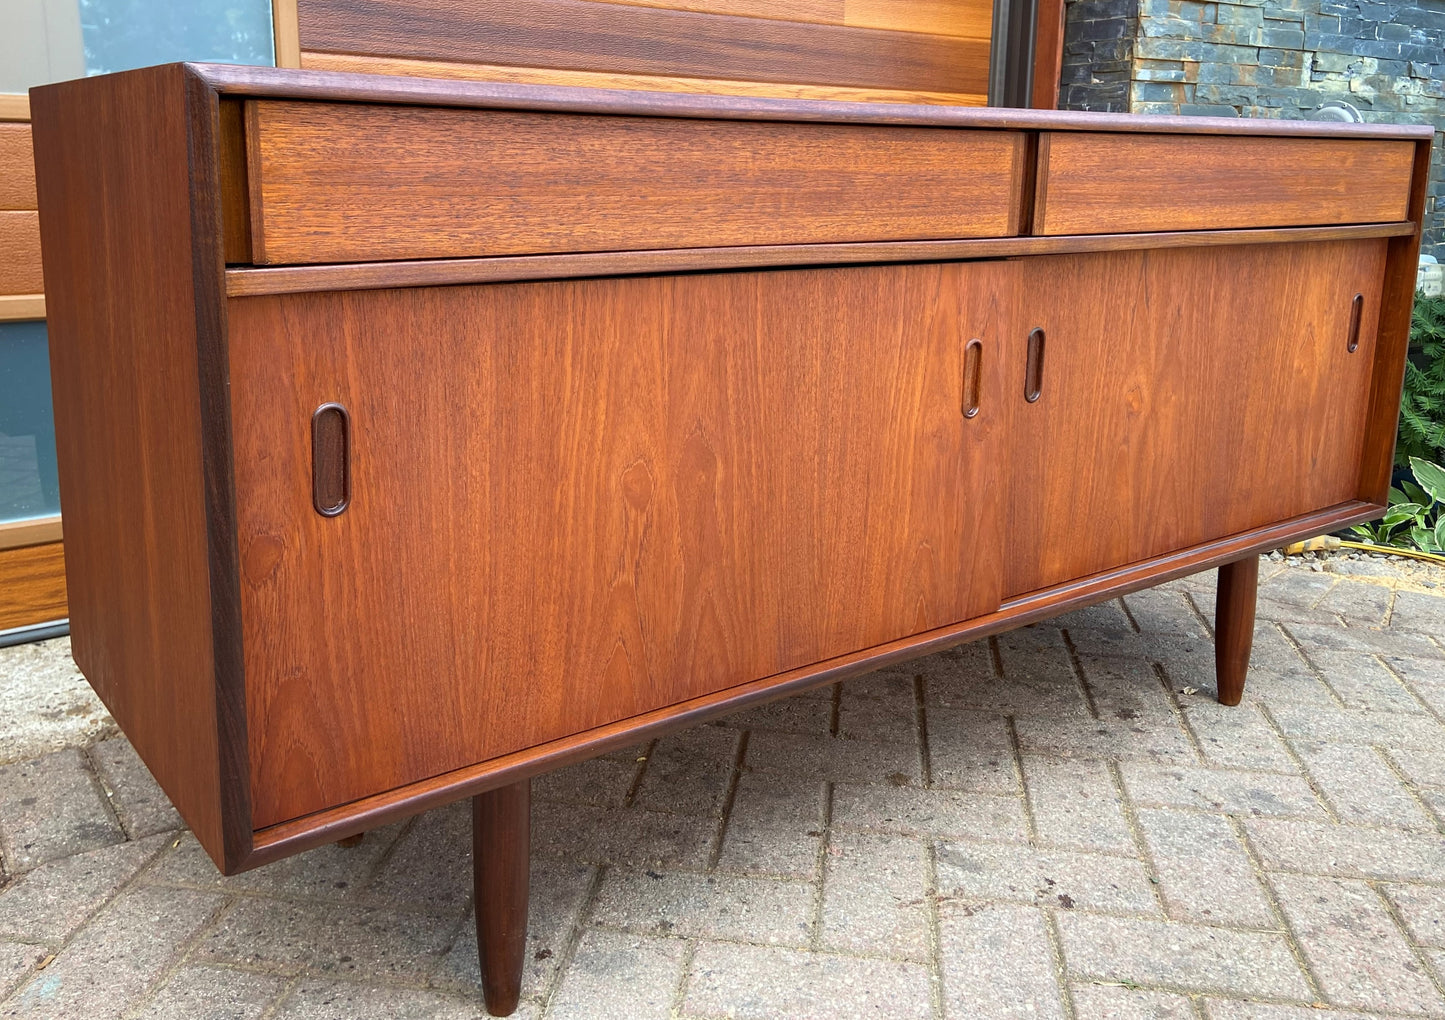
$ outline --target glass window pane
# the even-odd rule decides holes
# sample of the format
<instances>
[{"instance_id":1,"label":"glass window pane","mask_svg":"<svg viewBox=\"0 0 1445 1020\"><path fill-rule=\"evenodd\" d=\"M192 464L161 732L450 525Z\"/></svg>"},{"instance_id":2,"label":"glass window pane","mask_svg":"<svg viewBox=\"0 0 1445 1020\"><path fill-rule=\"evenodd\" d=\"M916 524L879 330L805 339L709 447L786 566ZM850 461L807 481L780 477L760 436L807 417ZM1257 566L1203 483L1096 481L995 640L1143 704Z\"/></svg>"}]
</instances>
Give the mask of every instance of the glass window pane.
<instances>
[{"instance_id":1,"label":"glass window pane","mask_svg":"<svg viewBox=\"0 0 1445 1020\"><path fill-rule=\"evenodd\" d=\"M59 497L45 322L0 322L0 522L59 514Z\"/></svg>"},{"instance_id":2,"label":"glass window pane","mask_svg":"<svg viewBox=\"0 0 1445 1020\"><path fill-rule=\"evenodd\" d=\"M99 74L182 60L264 65L275 63L270 0L79 0L86 69L89 74Z\"/></svg>"}]
</instances>

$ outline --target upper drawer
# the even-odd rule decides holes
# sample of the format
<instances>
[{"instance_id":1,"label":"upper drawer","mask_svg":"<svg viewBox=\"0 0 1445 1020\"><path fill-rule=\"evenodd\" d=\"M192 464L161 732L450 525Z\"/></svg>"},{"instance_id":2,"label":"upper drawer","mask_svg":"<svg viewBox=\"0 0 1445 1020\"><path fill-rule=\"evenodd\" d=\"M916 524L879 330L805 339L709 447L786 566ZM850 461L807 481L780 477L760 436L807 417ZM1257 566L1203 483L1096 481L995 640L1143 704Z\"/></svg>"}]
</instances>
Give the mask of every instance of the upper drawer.
<instances>
[{"instance_id":1,"label":"upper drawer","mask_svg":"<svg viewBox=\"0 0 1445 1020\"><path fill-rule=\"evenodd\" d=\"M1206 135L1046 132L1041 134L1034 225L1037 234L1054 235L1318 225L1398 221L1406 219L1414 150L1412 141Z\"/></svg>"},{"instance_id":2,"label":"upper drawer","mask_svg":"<svg viewBox=\"0 0 1445 1020\"><path fill-rule=\"evenodd\" d=\"M227 222L227 261L281 264L751 245L1009 236L1018 232L1025 137L1008 131L568 114L250 99L245 105L245 194L240 196L239 165L226 175L229 218L249 216L249 231Z\"/></svg>"}]
</instances>

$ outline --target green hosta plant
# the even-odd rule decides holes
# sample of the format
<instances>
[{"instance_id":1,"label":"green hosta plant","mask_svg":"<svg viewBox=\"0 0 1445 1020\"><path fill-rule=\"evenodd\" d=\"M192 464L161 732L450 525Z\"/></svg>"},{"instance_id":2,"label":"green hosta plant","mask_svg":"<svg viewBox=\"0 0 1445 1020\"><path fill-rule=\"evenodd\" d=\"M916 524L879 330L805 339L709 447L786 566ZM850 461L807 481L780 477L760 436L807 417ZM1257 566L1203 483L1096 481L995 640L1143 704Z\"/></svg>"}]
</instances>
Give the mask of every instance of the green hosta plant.
<instances>
[{"instance_id":1,"label":"green hosta plant","mask_svg":"<svg viewBox=\"0 0 1445 1020\"><path fill-rule=\"evenodd\" d=\"M1410 343L1411 355L1406 364L1397 450L1397 463L1404 467L1413 457L1445 463L1445 298L1429 298L1417 296L1413 312Z\"/></svg>"},{"instance_id":2,"label":"green hosta plant","mask_svg":"<svg viewBox=\"0 0 1445 1020\"><path fill-rule=\"evenodd\" d=\"M1403 481L1400 488L1390 487L1387 511L1380 521L1354 526L1353 532L1374 544L1399 548L1412 548L1431 553L1445 553L1445 468L1418 457L1409 457L1409 463L1415 482Z\"/></svg>"}]
</instances>

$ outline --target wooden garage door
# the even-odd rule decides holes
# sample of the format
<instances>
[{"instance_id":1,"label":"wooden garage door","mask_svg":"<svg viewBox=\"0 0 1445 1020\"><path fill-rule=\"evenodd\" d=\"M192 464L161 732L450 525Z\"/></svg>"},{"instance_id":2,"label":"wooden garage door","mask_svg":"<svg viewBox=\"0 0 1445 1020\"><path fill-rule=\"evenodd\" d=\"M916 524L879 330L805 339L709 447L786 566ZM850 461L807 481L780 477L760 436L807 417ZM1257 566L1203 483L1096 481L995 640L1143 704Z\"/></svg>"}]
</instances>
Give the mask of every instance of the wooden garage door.
<instances>
[{"instance_id":1,"label":"wooden garage door","mask_svg":"<svg viewBox=\"0 0 1445 1020\"><path fill-rule=\"evenodd\" d=\"M277 4L277 63L308 68L536 83L786 97L982 105L986 104L993 0L662 0L652 3L616 3L599 0L516 0L506 3L447 0L285 0Z\"/></svg>"}]
</instances>

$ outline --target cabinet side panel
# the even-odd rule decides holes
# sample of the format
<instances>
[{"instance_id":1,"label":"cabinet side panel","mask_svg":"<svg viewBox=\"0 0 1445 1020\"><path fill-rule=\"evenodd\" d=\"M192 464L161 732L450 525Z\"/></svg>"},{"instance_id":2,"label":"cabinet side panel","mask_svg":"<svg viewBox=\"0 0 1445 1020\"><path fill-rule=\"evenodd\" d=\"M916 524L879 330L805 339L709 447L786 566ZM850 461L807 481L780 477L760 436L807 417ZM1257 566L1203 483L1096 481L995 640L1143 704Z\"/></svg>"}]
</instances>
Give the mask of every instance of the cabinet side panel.
<instances>
[{"instance_id":1,"label":"cabinet side panel","mask_svg":"<svg viewBox=\"0 0 1445 1020\"><path fill-rule=\"evenodd\" d=\"M39 202L48 299L50 350L73 650L76 662L213 859L222 860L214 666L203 476L189 185L188 133L182 69L172 66L45 87L32 93Z\"/></svg>"}]
</instances>

